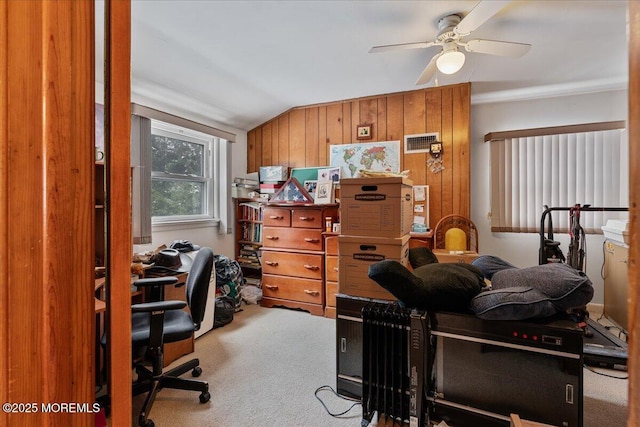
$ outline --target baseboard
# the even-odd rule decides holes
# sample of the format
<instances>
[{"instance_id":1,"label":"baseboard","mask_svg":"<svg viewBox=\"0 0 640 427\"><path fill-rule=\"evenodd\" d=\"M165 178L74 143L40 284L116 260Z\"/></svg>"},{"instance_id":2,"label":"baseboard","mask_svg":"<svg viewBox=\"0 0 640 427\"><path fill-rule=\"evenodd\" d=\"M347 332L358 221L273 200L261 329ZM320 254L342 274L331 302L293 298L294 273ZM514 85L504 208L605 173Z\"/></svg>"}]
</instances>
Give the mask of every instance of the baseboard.
<instances>
[{"instance_id":1,"label":"baseboard","mask_svg":"<svg viewBox=\"0 0 640 427\"><path fill-rule=\"evenodd\" d=\"M599 303L590 303L588 304L587 305L587 310L589 311L590 315L591 318L595 318L601 316L604 311L604 305Z\"/></svg>"}]
</instances>

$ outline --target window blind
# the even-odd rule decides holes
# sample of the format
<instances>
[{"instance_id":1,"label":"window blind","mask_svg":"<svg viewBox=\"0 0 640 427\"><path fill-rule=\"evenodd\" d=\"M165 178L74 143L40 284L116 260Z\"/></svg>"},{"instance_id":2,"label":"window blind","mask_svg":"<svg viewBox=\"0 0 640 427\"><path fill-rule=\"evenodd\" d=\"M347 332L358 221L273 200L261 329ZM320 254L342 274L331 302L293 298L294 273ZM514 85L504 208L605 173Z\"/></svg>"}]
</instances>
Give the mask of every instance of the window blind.
<instances>
[{"instance_id":1,"label":"window blind","mask_svg":"<svg viewBox=\"0 0 640 427\"><path fill-rule=\"evenodd\" d=\"M514 137L490 138L491 220L493 232L539 232L541 216L545 205L552 207L570 207L578 204L596 207L628 207L628 144L626 130L618 128L541 135L536 131L534 136L524 136L522 131L514 132ZM611 217L617 218L619 214L608 212L593 212L581 218L581 224L587 233L600 232L600 227ZM561 231L568 229L569 221L568 216L554 211L553 222L554 230Z\"/></svg>"}]
</instances>

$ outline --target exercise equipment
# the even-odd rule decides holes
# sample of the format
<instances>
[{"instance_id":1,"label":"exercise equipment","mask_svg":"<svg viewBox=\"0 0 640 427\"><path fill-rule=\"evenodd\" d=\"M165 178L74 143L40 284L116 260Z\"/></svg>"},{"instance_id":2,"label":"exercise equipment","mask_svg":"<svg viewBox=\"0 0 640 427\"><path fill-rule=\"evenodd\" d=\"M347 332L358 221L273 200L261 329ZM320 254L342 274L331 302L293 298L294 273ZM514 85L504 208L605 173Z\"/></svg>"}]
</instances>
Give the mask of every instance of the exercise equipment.
<instances>
[{"instance_id":1,"label":"exercise equipment","mask_svg":"<svg viewBox=\"0 0 640 427\"><path fill-rule=\"evenodd\" d=\"M569 212L569 231L570 241L565 263L576 269L582 271L586 271L586 254L587 256L585 233L583 228L580 224L580 217L582 212L626 212L629 208L619 207L595 207L577 204L571 207L546 207L541 216L540 227L540 238L539 265L549 262L545 255L548 251L549 245L559 247L559 243L553 240L551 213L555 211L562 211ZM618 338L602 325L589 317L586 308L572 313L578 324L584 329L584 360L587 364L626 369L628 354L627 343Z\"/></svg>"}]
</instances>

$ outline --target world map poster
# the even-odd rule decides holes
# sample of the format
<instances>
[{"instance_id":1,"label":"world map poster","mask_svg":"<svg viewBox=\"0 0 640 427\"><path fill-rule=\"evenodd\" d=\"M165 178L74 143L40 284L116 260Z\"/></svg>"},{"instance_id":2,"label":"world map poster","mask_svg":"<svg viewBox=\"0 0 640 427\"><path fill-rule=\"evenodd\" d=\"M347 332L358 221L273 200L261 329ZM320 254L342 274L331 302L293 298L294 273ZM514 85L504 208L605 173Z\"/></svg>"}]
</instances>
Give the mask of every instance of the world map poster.
<instances>
[{"instance_id":1,"label":"world map poster","mask_svg":"<svg viewBox=\"0 0 640 427\"><path fill-rule=\"evenodd\" d=\"M340 167L342 178L352 178L356 177L359 170L391 172L397 173L400 172L400 141L388 141L384 142L359 143L351 144L330 145L330 167Z\"/></svg>"}]
</instances>

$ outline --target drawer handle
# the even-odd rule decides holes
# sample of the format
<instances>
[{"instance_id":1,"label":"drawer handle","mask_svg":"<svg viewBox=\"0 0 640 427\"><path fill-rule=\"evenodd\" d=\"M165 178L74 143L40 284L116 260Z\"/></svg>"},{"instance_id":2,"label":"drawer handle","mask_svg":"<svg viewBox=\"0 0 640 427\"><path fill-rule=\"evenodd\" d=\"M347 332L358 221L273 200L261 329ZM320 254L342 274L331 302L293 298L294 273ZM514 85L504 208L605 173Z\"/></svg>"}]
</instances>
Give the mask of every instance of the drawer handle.
<instances>
[{"instance_id":1,"label":"drawer handle","mask_svg":"<svg viewBox=\"0 0 640 427\"><path fill-rule=\"evenodd\" d=\"M305 288L304 293L313 296L317 296L319 295L319 291L309 290L306 289Z\"/></svg>"},{"instance_id":2,"label":"drawer handle","mask_svg":"<svg viewBox=\"0 0 640 427\"><path fill-rule=\"evenodd\" d=\"M266 239L271 240L277 240L280 238L277 236L265 236Z\"/></svg>"},{"instance_id":3,"label":"drawer handle","mask_svg":"<svg viewBox=\"0 0 640 427\"><path fill-rule=\"evenodd\" d=\"M268 289L273 290L277 290L278 288L278 286L276 285L271 285L265 284L264 286Z\"/></svg>"},{"instance_id":4,"label":"drawer handle","mask_svg":"<svg viewBox=\"0 0 640 427\"><path fill-rule=\"evenodd\" d=\"M313 243L318 243L319 241L319 239L311 238L304 238L305 243L306 242Z\"/></svg>"},{"instance_id":5,"label":"drawer handle","mask_svg":"<svg viewBox=\"0 0 640 427\"><path fill-rule=\"evenodd\" d=\"M304 217L302 216L298 218L302 221L312 221L316 218L312 217Z\"/></svg>"},{"instance_id":6,"label":"drawer handle","mask_svg":"<svg viewBox=\"0 0 640 427\"><path fill-rule=\"evenodd\" d=\"M304 267L305 268L311 270L317 270L321 269L317 266L305 264Z\"/></svg>"},{"instance_id":7,"label":"drawer handle","mask_svg":"<svg viewBox=\"0 0 640 427\"><path fill-rule=\"evenodd\" d=\"M271 214L270 219L279 220L284 219L284 217L282 216L276 215L272 215Z\"/></svg>"},{"instance_id":8,"label":"drawer handle","mask_svg":"<svg viewBox=\"0 0 640 427\"><path fill-rule=\"evenodd\" d=\"M265 261L265 264L272 266L278 266L278 262L270 261Z\"/></svg>"},{"instance_id":9,"label":"drawer handle","mask_svg":"<svg viewBox=\"0 0 640 427\"><path fill-rule=\"evenodd\" d=\"M334 271L338 272L339 270L339 268L338 267L334 267Z\"/></svg>"}]
</instances>

